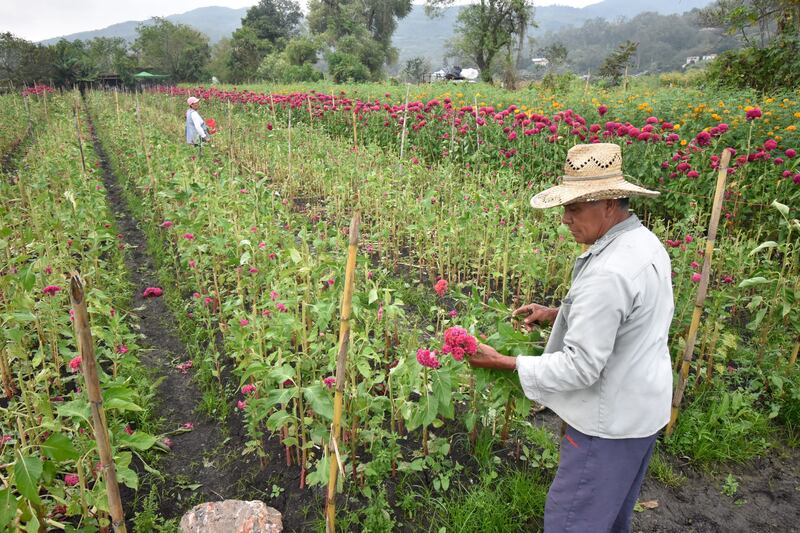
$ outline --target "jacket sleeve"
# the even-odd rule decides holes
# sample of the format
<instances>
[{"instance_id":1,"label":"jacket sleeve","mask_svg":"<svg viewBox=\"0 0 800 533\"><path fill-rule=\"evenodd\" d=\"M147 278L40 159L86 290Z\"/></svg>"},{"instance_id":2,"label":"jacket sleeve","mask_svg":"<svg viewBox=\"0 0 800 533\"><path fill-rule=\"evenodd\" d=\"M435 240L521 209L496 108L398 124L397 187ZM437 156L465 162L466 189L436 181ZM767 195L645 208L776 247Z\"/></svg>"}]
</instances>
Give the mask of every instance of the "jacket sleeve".
<instances>
[{"instance_id":1,"label":"jacket sleeve","mask_svg":"<svg viewBox=\"0 0 800 533\"><path fill-rule=\"evenodd\" d=\"M193 124L196 130L202 139L205 139L207 136L203 127L204 122L200 115L197 111L193 111L191 115Z\"/></svg>"},{"instance_id":2,"label":"jacket sleeve","mask_svg":"<svg viewBox=\"0 0 800 533\"><path fill-rule=\"evenodd\" d=\"M633 306L633 292L628 281L621 273L606 272L597 274L585 279L571 291L572 303L562 303L562 310L567 321L567 327L562 350L537 357L523 356L517 358L517 368L521 384L527 397L537 401L542 393L564 392L588 388L598 380L614 348L618 331Z\"/></svg>"}]
</instances>

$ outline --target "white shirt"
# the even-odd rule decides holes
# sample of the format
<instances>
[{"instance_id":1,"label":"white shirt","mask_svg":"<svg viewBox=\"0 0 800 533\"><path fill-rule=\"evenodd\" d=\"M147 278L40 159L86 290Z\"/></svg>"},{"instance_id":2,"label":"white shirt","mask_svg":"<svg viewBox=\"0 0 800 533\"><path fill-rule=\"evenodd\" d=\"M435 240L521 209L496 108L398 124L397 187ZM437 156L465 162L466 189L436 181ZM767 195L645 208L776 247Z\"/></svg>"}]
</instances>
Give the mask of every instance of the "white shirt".
<instances>
[{"instance_id":1,"label":"white shirt","mask_svg":"<svg viewBox=\"0 0 800 533\"><path fill-rule=\"evenodd\" d=\"M641 224L636 216L632 215L612 228L577 259L573 272L572 285L562 303L543 355L517 357L517 368L522 387L527 397L550 408L572 427L585 434L612 439L645 437L653 435L669 421L672 390L672 372L668 344L668 334L674 310L670 258L658 238Z\"/></svg>"},{"instance_id":2,"label":"white shirt","mask_svg":"<svg viewBox=\"0 0 800 533\"><path fill-rule=\"evenodd\" d=\"M198 142L198 137L205 140L207 136L204 129L204 121L200 115L196 110L189 108L186 113L186 142L189 144L194 144Z\"/></svg>"}]
</instances>

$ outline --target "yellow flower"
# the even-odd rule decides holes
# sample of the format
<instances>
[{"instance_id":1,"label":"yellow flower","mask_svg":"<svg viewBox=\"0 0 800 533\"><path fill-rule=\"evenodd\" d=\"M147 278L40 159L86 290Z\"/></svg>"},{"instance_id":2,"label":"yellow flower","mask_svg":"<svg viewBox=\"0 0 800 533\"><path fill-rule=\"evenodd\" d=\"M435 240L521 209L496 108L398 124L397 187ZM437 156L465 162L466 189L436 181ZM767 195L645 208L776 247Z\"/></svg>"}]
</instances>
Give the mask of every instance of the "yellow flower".
<instances>
[{"instance_id":1,"label":"yellow flower","mask_svg":"<svg viewBox=\"0 0 800 533\"><path fill-rule=\"evenodd\" d=\"M713 119L718 121L722 119L722 117L716 113L713 113L712 116Z\"/></svg>"},{"instance_id":2,"label":"yellow flower","mask_svg":"<svg viewBox=\"0 0 800 533\"><path fill-rule=\"evenodd\" d=\"M797 127L794 125L790 125L785 128L788 131L792 132L796 131Z\"/></svg>"},{"instance_id":3,"label":"yellow flower","mask_svg":"<svg viewBox=\"0 0 800 533\"><path fill-rule=\"evenodd\" d=\"M795 118L799 118L800 120L800 112L795 112L794 115Z\"/></svg>"},{"instance_id":4,"label":"yellow flower","mask_svg":"<svg viewBox=\"0 0 800 533\"><path fill-rule=\"evenodd\" d=\"M688 140L684 139L680 141L680 145L682 146L686 146L687 145L687 141Z\"/></svg>"},{"instance_id":5,"label":"yellow flower","mask_svg":"<svg viewBox=\"0 0 800 533\"><path fill-rule=\"evenodd\" d=\"M776 141L780 141L784 138L782 136L778 135L774 137Z\"/></svg>"},{"instance_id":6,"label":"yellow flower","mask_svg":"<svg viewBox=\"0 0 800 533\"><path fill-rule=\"evenodd\" d=\"M770 97L765 99L765 103L769 104L774 102L774 98Z\"/></svg>"},{"instance_id":7,"label":"yellow flower","mask_svg":"<svg viewBox=\"0 0 800 533\"><path fill-rule=\"evenodd\" d=\"M673 130L677 130L676 131L680 129L681 127L681 125L679 124L674 124L673 126Z\"/></svg>"}]
</instances>

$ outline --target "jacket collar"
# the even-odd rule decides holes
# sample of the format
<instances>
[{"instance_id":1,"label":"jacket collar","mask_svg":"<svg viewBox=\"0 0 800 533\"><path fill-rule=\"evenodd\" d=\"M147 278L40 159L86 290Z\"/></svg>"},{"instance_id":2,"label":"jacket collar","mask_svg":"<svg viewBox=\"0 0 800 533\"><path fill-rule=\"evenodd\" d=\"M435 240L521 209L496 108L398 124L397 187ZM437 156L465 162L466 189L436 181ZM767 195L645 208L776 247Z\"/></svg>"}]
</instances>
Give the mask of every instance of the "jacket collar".
<instances>
[{"instance_id":1,"label":"jacket collar","mask_svg":"<svg viewBox=\"0 0 800 533\"><path fill-rule=\"evenodd\" d=\"M587 251L582 254L579 258L585 258L591 255L598 255L612 242L619 236L624 233L638 228L642 226L641 222L636 215L632 213L629 217L612 227L591 246Z\"/></svg>"}]
</instances>

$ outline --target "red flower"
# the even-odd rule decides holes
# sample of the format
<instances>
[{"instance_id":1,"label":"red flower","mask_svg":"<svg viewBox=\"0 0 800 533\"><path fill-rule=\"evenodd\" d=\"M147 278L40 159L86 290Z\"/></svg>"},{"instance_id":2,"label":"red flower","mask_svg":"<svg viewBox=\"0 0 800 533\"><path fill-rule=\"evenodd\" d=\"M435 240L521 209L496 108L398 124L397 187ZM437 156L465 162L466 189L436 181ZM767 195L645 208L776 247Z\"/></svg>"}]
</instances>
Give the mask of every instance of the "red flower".
<instances>
[{"instance_id":1,"label":"red flower","mask_svg":"<svg viewBox=\"0 0 800 533\"><path fill-rule=\"evenodd\" d=\"M80 369L82 362L82 357L79 355L70 360L69 365L71 371L74 372L78 371Z\"/></svg>"},{"instance_id":2,"label":"red flower","mask_svg":"<svg viewBox=\"0 0 800 533\"><path fill-rule=\"evenodd\" d=\"M441 366L441 364L436 356L436 351L427 349L421 348L417 351L416 358L420 365L430 368L437 369Z\"/></svg>"},{"instance_id":3,"label":"red flower","mask_svg":"<svg viewBox=\"0 0 800 533\"><path fill-rule=\"evenodd\" d=\"M435 291L439 297L443 297L446 292L448 288L448 282L445 280L440 278L433 287Z\"/></svg>"},{"instance_id":4,"label":"red flower","mask_svg":"<svg viewBox=\"0 0 800 533\"><path fill-rule=\"evenodd\" d=\"M143 292L143 297L145 298L158 297L162 296L163 292L161 288L155 287L147 287Z\"/></svg>"},{"instance_id":5,"label":"red flower","mask_svg":"<svg viewBox=\"0 0 800 533\"><path fill-rule=\"evenodd\" d=\"M762 116L762 112L761 112L760 108L755 107L746 111L746 119L749 120L753 120Z\"/></svg>"},{"instance_id":6,"label":"red flower","mask_svg":"<svg viewBox=\"0 0 800 533\"><path fill-rule=\"evenodd\" d=\"M43 289L43 293L50 296L54 296L57 293L62 290L59 286L52 285L48 285Z\"/></svg>"}]
</instances>

